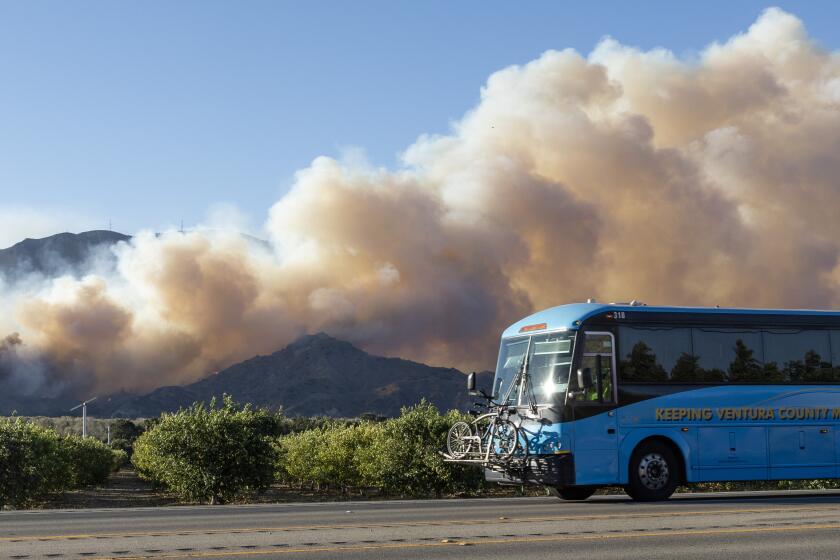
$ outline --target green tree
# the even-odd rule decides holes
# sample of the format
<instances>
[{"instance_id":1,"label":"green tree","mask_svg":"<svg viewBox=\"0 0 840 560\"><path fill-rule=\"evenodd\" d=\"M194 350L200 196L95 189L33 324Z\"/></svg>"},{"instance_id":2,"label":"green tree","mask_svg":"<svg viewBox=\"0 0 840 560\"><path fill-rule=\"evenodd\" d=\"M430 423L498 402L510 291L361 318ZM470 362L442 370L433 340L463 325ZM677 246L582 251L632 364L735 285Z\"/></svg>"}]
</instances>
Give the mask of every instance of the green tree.
<instances>
[{"instance_id":1,"label":"green tree","mask_svg":"<svg viewBox=\"0 0 840 560\"><path fill-rule=\"evenodd\" d=\"M284 435L287 434L296 433L323 427L330 426L342 421L323 416L309 417L299 416L301 417L284 417L282 413L278 413L280 428L280 433Z\"/></svg>"},{"instance_id":2,"label":"green tree","mask_svg":"<svg viewBox=\"0 0 840 560\"><path fill-rule=\"evenodd\" d=\"M785 380L785 376L784 372L780 370L775 362L766 362L763 367L765 381L780 382Z\"/></svg>"},{"instance_id":3,"label":"green tree","mask_svg":"<svg viewBox=\"0 0 840 560\"><path fill-rule=\"evenodd\" d=\"M671 372L671 379L675 381L691 382L700 380L705 373L699 365L699 357L683 352L677 361Z\"/></svg>"},{"instance_id":4,"label":"green tree","mask_svg":"<svg viewBox=\"0 0 840 560\"><path fill-rule=\"evenodd\" d=\"M318 449L322 444L325 432L328 428L319 427L303 431L291 433L280 438L275 448L277 479L282 482L302 486L307 485L320 488L321 484L327 482L321 471L321 466L315 459L318 453Z\"/></svg>"},{"instance_id":5,"label":"green tree","mask_svg":"<svg viewBox=\"0 0 840 560\"><path fill-rule=\"evenodd\" d=\"M444 447L446 435L450 426L465 416L455 410L443 416L437 408L424 400L412 407L403 408L399 417L380 424L381 430L376 432L369 445L358 448L356 460L361 477L391 494L418 496L477 489L484 483L480 469L445 463L439 452Z\"/></svg>"},{"instance_id":6,"label":"green tree","mask_svg":"<svg viewBox=\"0 0 840 560\"><path fill-rule=\"evenodd\" d=\"M820 354L813 350L809 350L804 357L804 380L812 382L829 382L833 381L833 372L831 364L823 361Z\"/></svg>"},{"instance_id":7,"label":"green tree","mask_svg":"<svg viewBox=\"0 0 840 560\"><path fill-rule=\"evenodd\" d=\"M20 508L36 504L48 494L65 490L70 484L70 472L67 457L62 448L61 440L55 431L17 419L0 419L0 506L9 505Z\"/></svg>"},{"instance_id":8,"label":"green tree","mask_svg":"<svg viewBox=\"0 0 840 560\"><path fill-rule=\"evenodd\" d=\"M69 434L60 440L60 446L66 458L69 469L69 477L70 485L74 487L90 486L105 483L111 473L115 468L115 463L119 460L114 451L105 444L93 438L84 438Z\"/></svg>"},{"instance_id":9,"label":"green tree","mask_svg":"<svg viewBox=\"0 0 840 560\"><path fill-rule=\"evenodd\" d=\"M373 445L381 431L380 424L370 422L346 423L335 421L330 424L309 430L290 434L283 437L278 441L278 458L277 479L291 485L308 486L319 489L336 489L346 492L351 488L377 486L376 481L369 478L364 463L360 458L364 456L363 450Z\"/></svg>"},{"instance_id":10,"label":"green tree","mask_svg":"<svg viewBox=\"0 0 840 560\"><path fill-rule=\"evenodd\" d=\"M622 379L629 381L662 381L667 380L667 373L663 367L656 362L656 356L651 348L644 341L639 341L632 348L626 360L622 360L620 364Z\"/></svg>"},{"instance_id":11,"label":"green tree","mask_svg":"<svg viewBox=\"0 0 840 560\"><path fill-rule=\"evenodd\" d=\"M117 419L111 423L111 448L122 450L130 456L133 451L133 445L136 440L146 429L144 425L127 419Z\"/></svg>"},{"instance_id":12,"label":"green tree","mask_svg":"<svg viewBox=\"0 0 840 560\"><path fill-rule=\"evenodd\" d=\"M321 473L326 483L343 491L351 487L364 486L363 477L359 470L360 464L356 458L359 449L369 446L373 440L374 432L369 429L369 423L357 425L337 425L325 431L323 440L317 450L315 459L321 466Z\"/></svg>"},{"instance_id":13,"label":"green tree","mask_svg":"<svg viewBox=\"0 0 840 560\"><path fill-rule=\"evenodd\" d=\"M239 408L226 394L220 407L214 398L208 407L201 403L171 414L165 414L136 441L132 461L141 476L164 486L184 500L215 503L223 503L265 490L273 482L277 451L272 441L279 433L279 418L264 410L254 410L248 405Z\"/></svg>"},{"instance_id":14,"label":"green tree","mask_svg":"<svg viewBox=\"0 0 840 560\"><path fill-rule=\"evenodd\" d=\"M803 381L806 374L806 370L804 362L797 360L793 360L786 363L783 370L783 378L792 383L799 383Z\"/></svg>"},{"instance_id":15,"label":"green tree","mask_svg":"<svg viewBox=\"0 0 840 560\"><path fill-rule=\"evenodd\" d=\"M115 419L111 425L111 433L112 439L123 439L133 443L145 430L144 426L130 420L129 419Z\"/></svg>"},{"instance_id":16,"label":"green tree","mask_svg":"<svg viewBox=\"0 0 840 560\"><path fill-rule=\"evenodd\" d=\"M753 357L755 351L747 347L742 339L738 339L734 348L735 358L730 364L729 373L730 379L734 381L759 381L764 380L765 376L763 367L757 359Z\"/></svg>"},{"instance_id":17,"label":"green tree","mask_svg":"<svg viewBox=\"0 0 840 560\"><path fill-rule=\"evenodd\" d=\"M699 366L700 357L686 353L682 353L671 372L671 379L676 381L693 382L716 382L725 380L725 375L723 371L715 368L707 370Z\"/></svg>"},{"instance_id":18,"label":"green tree","mask_svg":"<svg viewBox=\"0 0 840 560\"><path fill-rule=\"evenodd\" d=\"M113 464L112 468L113 472L117 472L123 467L130 465L130 456L125 450L117 448L112 448L113 456Z\"/></svg>"}]
</instances>

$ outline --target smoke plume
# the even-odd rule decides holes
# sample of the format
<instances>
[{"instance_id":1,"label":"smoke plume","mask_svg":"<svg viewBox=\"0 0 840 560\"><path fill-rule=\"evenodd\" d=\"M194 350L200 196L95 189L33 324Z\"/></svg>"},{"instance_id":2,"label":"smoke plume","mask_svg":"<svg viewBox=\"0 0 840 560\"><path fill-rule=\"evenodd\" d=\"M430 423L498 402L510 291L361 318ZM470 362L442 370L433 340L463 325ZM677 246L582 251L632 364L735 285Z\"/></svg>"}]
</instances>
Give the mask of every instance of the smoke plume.
<instances>
[{"instance_id":1,"label":"smoke plume","mask_svg":"<svg viewBox=\"0 0 840 560\"><path fill-rule=\"evenodd\" d=\"M586 57L572 50L550 51L524 65L505 68L491 75L481 91L481 101L443 136L422 136L404 152L402 165L394 171L320 157L298 173L292 189L270 209L266 226L268 246L221 231L143 233L117 247L118 272L75 279L67 277L18 288L9 306L7 332L19 332L24 346L48 359L61 381L106 390L138 390L191 381L236 361L277 349L302 333L323 330L373 351L447 365L487 368L492 364L502 328L535 309L591 297L606 301L638 299L655 304L834 308L840 304L840 54L820 49L795 16L770 8L745 32L684 61L665 49L641 51L606 38Z\"/></svg>"}]
</instances>

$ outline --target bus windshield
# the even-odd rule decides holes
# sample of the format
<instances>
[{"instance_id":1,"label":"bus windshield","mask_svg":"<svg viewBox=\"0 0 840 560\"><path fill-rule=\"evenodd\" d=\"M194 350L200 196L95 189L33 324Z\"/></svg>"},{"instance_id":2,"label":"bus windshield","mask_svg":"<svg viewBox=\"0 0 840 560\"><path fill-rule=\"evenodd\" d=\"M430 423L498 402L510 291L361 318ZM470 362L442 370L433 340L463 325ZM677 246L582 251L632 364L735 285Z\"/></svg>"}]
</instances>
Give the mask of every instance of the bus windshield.
<instances>
[{"instance_id":1,"label":"bus windshield","mask_svg":"<svg viewBox=\"0 0 840 560\"><path fill-rule=\"evenodd\" d=\"M537 404L549 404L554 402L558 395L564 395L568 386L571 367L574 338L574 332L559 332L507 339L503 341L497 366L493 390L493 397L498 400L504 397L513 382L526 354L531 384ZM522 404L527 402L527 395L522 395L523 402L520 402L519 388L515 387L508 400L508 404Z\"/></svg>"}]
</instances>

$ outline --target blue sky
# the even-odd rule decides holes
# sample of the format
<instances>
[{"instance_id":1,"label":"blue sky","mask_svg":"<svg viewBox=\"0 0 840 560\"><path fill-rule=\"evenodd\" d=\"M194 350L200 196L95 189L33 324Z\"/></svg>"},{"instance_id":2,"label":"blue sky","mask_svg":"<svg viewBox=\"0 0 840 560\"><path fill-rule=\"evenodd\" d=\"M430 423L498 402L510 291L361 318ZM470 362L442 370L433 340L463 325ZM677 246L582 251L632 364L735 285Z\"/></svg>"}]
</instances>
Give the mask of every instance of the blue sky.
<instances>
[{"instance_id":1,"label":"blue sky","mask_svg":"<svg viewBox=\"0 0 840 560\"><path fill-rule=\"evenodd\" d=\"M642 49L663 46L680 55L692 55L714 40L723 40L747 28L764 8L775 4L803 19L811 35L828 50L840 47L840 2L677 2L539 2L525 3L476 1L442 2L406 2L156 1L132 2L0 0L0 207L1 247L14 239L58 229L106 227L110 218L116 229L126 232L204 220L215 203L231 203L243 210L257 230L269 206L290 186L294 172L319 155L339 156L349 148L361 147L374 164L394 167L398 154L422 133L441 133L477 101L480 87L493 70L532 59L547 49L574 48L587 54L605 34Z\"/></svg>"}]
</instances>

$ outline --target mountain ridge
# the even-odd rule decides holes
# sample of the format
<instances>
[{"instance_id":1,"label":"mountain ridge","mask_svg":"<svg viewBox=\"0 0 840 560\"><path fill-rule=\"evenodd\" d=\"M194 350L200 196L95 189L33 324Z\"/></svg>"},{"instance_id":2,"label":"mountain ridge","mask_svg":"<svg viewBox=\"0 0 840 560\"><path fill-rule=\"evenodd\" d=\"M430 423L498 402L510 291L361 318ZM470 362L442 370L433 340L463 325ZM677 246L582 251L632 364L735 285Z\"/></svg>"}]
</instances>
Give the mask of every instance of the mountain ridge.
<instances>
[{"instance_id":1,"label":"mountain ridge","mask_svg":"<svg viewBox=\"0 0 840 560\"><path fill-rule=\"evenodd\" d=\"M348 342L336 339L324 333L303 336L277 352L253 357L188 385L162 387L143 395L118 397L110 408L106 406L107 400L92 408L92 412L118 417L151 417L163 412L172 412L196 402L208 402L225 394L231 395L236 401L271 408L282 408L288 414L294 416L312 416L355 417L368 412L390 417L398 415L401 408L425 399L443 410L454 409L466 410L471 401L466 391L466 375L454 368L434 367L404 359L371 355ZM483 372L479 376L479 385L489 389L493 373Z\"/></svg>"},{"instance_id":2,"label":"mountain ridge","mask_svg":"<svg viewBox=\"0 0 840 560\"><path fill-rule=\"evenodd\" d=\"M34 273L51 278L68 273L79 277L90 270L90 262L101 250L111 262L115 260L111 254L103 251L121 242L130 240L131 236L108 230L93 230L77 233L65 232L41 238L27 238L5 249L0 249L0 276L12 283Z\"/></svg>"}]
</instances>

